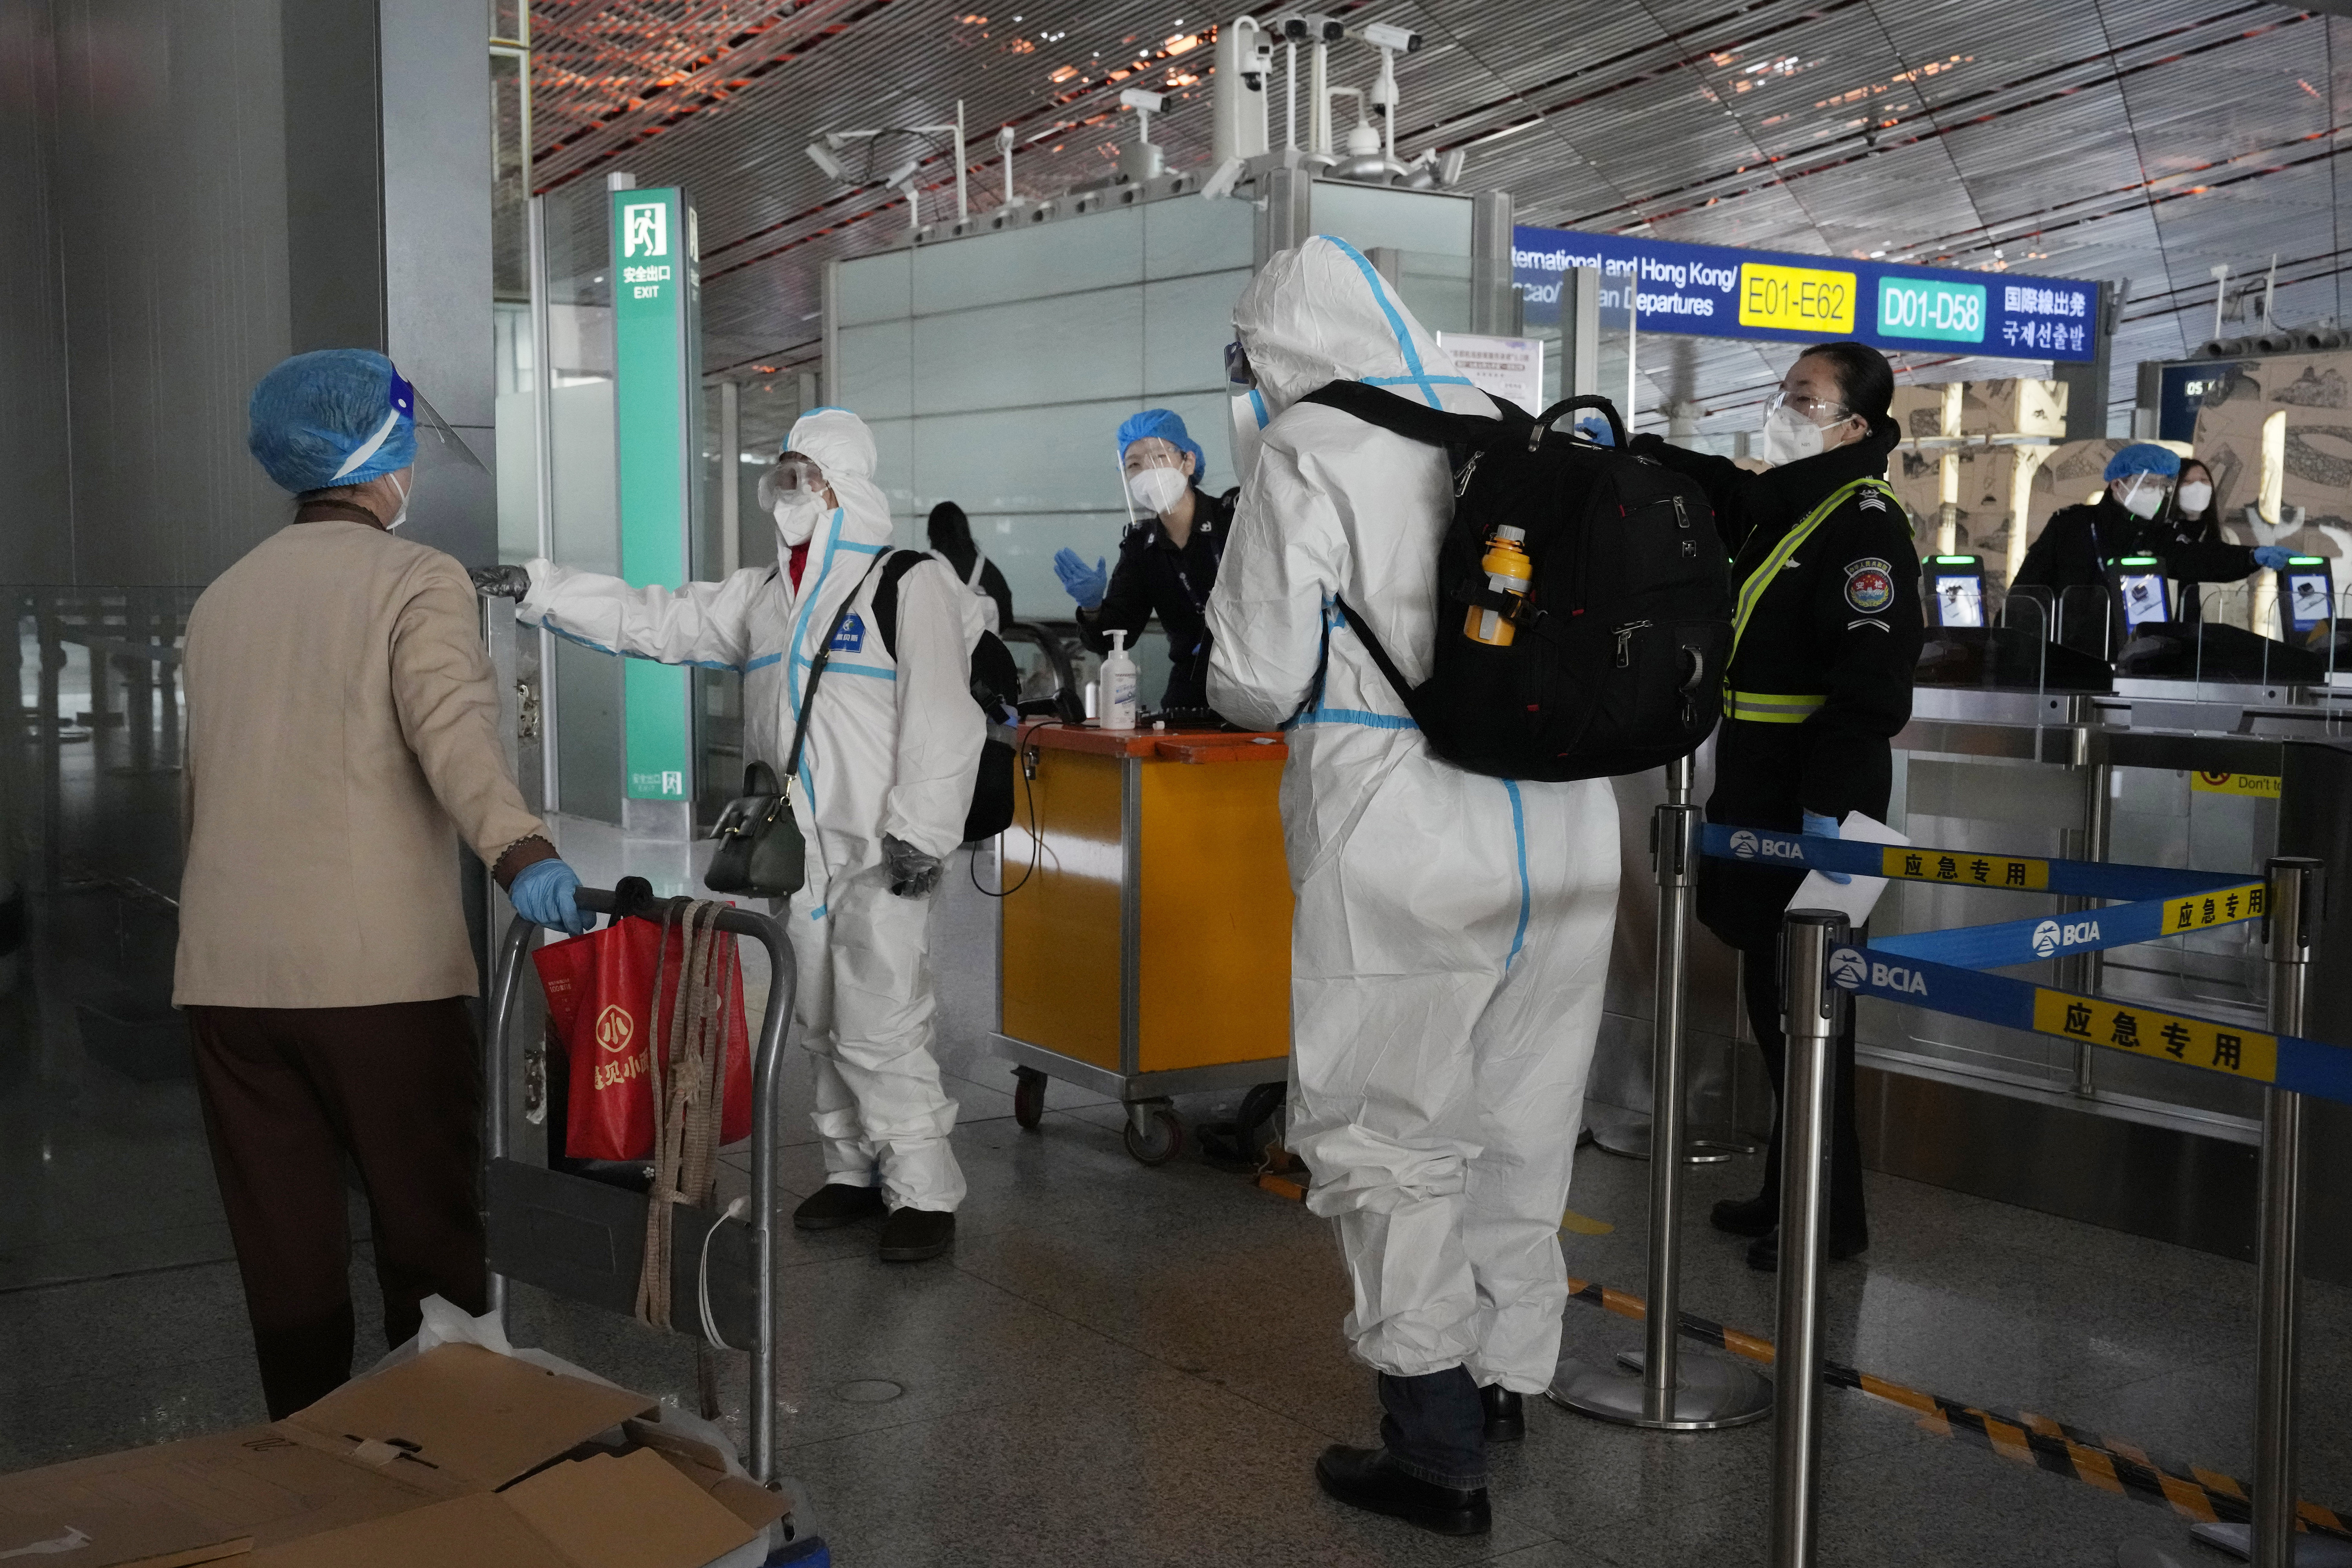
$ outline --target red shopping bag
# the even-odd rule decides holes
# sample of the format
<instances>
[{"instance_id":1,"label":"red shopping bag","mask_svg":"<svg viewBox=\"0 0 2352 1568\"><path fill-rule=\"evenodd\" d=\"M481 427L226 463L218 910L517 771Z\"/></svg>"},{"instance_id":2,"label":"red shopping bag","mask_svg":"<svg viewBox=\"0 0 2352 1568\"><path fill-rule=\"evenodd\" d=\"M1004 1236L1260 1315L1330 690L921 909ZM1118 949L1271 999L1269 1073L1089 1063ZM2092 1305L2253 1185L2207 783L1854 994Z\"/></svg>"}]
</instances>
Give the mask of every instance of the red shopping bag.
<instances>
[{"instance_id":1,"label":"red shopping bag","mask_svg":"<svg viewBox=\"0 0 2352 1568\"><path fill-rule=\"evenodd\" d=\"M585 935L540 947L532 956L545 990L552 1034L564 1050L570 1071L564 1155L574 1159L635 1160L652 1156L655 1123L649 1069L654 1032L649 1016L656 962L660 963L665 1039L677 995L684 944L674 932L665 948L663 925L656 921L631 916ZM732 936L725 936L726 951L719 970L723 995L724 1051L721 1142L730 1145L750 1135L752 1117L750 1050L739 953Z\"/></svg>"}]
</instances>

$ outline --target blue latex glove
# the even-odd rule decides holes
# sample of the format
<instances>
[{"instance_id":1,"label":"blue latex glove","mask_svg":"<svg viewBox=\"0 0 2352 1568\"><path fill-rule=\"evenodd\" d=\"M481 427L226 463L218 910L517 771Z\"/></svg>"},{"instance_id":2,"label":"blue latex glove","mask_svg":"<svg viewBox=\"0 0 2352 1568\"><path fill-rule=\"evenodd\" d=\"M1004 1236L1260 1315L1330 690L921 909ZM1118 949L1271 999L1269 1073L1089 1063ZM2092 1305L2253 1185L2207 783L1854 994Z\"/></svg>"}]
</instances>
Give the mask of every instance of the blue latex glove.
<instances>
[{"instance_id":1,"label":"blue latex glove","mask_svg":"<svg viewBox=\"0 0 2352 1568\"><path fill-rule=\"evenodd\" d=\"M1100 559L1090 570L1074 550L1066 547L1058 550L1054 560L1054 568L1062 585L1081 609L1091 611L1098 608L1106 596L1108 580L1106 559Z\"/></svg>"},{"instance_id":2,"label":"blue latex glove","mask_svg":"<svg viewBox=\"0 0 2352 1568\"><path fill-rule=\"evenodd\" d=\"M1802 814L1802 830L1804 833L1834 840L1840 837L1839 820L1806 810ZM1820 873L1832 883L1841 884L1851 883L1851 873L1823 870Z\"/></svg>"},{"instance_id":3,"label":"blue latex glove","mask_svg":"<svg viewBox=\"0 0 2352 1568\"><path fill-rule=\"evenodd\" d=\"M570 936L580 936L592 928L595 918L593 913L576 904L572 894L582 886L577 874L562 859L548 859L531 863L515 876L508 894L518 914L538 925L561 930Z\"/></svg>"},{"instance_id":4,"label":"blue latex glove","mask_svg":"<svg viewBox=\"0 0 2352 1568\"><path fill-rule=\"evenodd\" d=\"M2294 553L2282 547L2273 545L2256 546L2252 552L2259 568L2274 570L2284 569L2289 563Z\"/></svg>"},{"instance_id":5,"label":"blue latex glove","mask_svg":"<svg viewBox=\"0 0 2352 1568\"><path fill-rule=\"evenodd\" d=\"M1579 434L1598 444L1608 446L1614 444L1613 435L1604 420L1596 414L1584 416L1576 426Z\"/></svg>"}]
</instances>

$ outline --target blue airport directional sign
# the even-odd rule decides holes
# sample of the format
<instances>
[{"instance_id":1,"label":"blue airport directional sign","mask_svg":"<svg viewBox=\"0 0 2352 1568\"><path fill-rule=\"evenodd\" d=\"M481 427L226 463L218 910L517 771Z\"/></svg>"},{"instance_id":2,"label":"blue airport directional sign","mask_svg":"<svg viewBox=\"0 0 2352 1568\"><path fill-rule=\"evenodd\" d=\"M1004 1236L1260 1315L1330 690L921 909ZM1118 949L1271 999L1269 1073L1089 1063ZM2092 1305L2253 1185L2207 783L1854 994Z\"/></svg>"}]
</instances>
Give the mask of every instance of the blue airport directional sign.
<instances>
[{"instance_id":1,"label":"blue airport directional sign","mask_svg":"<svg viewBox=\"0 0 2352 1568\"><path fill-rule=\"evenodd\" d=\"M1853 338L1885 350L1945 350L2023 359L2088 361L2095 353L2098 286L2086 280L1918 267L1861 259L1769 252L1523 225L1515 230L1514 272L1530 329L1557 322L1562 277L1572 268L1601 270L1602 319L1622 323L1630 299L1641 331L1788 341Z\"/></svg>"}]
</instances>

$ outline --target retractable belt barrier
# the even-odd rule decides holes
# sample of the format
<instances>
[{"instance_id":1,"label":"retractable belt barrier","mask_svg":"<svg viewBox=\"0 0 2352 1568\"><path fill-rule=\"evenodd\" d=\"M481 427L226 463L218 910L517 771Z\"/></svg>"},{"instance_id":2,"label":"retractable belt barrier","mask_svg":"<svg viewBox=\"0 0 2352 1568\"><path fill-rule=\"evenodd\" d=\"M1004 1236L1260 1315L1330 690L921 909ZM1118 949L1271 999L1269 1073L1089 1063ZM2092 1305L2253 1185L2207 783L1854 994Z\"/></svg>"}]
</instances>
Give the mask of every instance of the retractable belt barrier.
<instances>
[{"instance_id":1,"label":"retractable belt barrier","mask_svg":"<svg viewBox=\"0 0 2352 1568\"><path fill-rule=\"evenodd\" d=\"M2325 866L2318 860L2275 856L2260 877L1853 841L1710 823L1699 836L1703 854L1735 862L1923 883L2122 901L2058 918L2020 920L1856 943L1844 913L1793 908L1785 915L1780 959L1788 1056L1783 1092L1778 1357L1784 1372L1776 1397L1770 1561L1774 1568L1811 1568L1818 1541L1820 1316L1831 1103L1830 1055L1855 996L1867 996L2264 1084L2254 1476L2248 1523L2206 1523L2192 1532L2264 1568L2290 1568L2298 1561L2294 1427L2304 1095L2352 1104L2352 1050L2301 1037ZM2261 919L2271 981L2265 1029L2038 986L1985 970L2222 926ZM2126 1568L2175 1561L2158 1547L2134 1542L2119 1556Z\"/></svg>"}]
</instances>

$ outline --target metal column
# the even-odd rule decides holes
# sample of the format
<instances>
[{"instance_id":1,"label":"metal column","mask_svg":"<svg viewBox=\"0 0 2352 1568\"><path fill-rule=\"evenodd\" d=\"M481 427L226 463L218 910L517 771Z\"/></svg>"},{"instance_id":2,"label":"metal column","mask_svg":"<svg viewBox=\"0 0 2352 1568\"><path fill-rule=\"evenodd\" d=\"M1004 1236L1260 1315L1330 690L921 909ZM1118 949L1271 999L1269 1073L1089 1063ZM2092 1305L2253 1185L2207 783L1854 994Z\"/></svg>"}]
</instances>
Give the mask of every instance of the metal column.
<instances>
[{"instance_id":1,"label":"metal column","mask_svg":"<svg viewBox=\"0 0 2352 1568\"><path fill-rule=\"evenodd\" d=\"M1851 998L1827 979L1832 956L1850 943L1849 921L1840 913L1799 909L1785 916L1780 954L1787 1060L1785 1077L1781 1216L1776 1343L1777 1392L1769 1560L1773 1568L1812 1568L1816 1552L1822 1344L1820 1313L1828 1171L1832 1050Z\"/></svg>"},{"instance_id":2,"label":"metal column","mask_svg":"<svg viewBox=\"0 0 2352 1568\"><path fill-rule=\"evenodd\" d=\"M1704 1430L1746 1425L1770 1413L1772 1394L1762 1377L1733 1361L1680 1356L1679 1233L1684 1159L1653 1158L1651 1164L1648 1277L1644 1351L1639 1358L1620 1358L1633 1375L1564 1361L1548 1395L1555 1403L1598 1418L1652 1429ZM1701 810L1689 802L1695 765L1688 756L1669 765L1669 796L1654 817L1653 847L1658 891L1651 1138L1670 1151L1685 1146L1689 932L1700 852Z\"/></svg>"},{"instance_id":3,"label":"metal column","mask_svg":"<svg viewBox=\"0 0 2352 1568\"><path fill-rule=\"evenodd\" d=\"M2352 1543L2297 1532L2296 1396L2300 1295L2299 1245L2304 1197L2304 1101L2301 1095L2273 1087L2266 1092L2263 1133L2257 1314L2257 1385L2252 1524L2198 1525L2192 1535L2264 1568L2300 1568L2352 1563ZM2266 863L2266 934L2270 975L2268 1028L2278 1035L2303 1035L2310 964L2320 924L2325 862L2307 857L2274 857Z\"/></svg>"}]
</instances>

